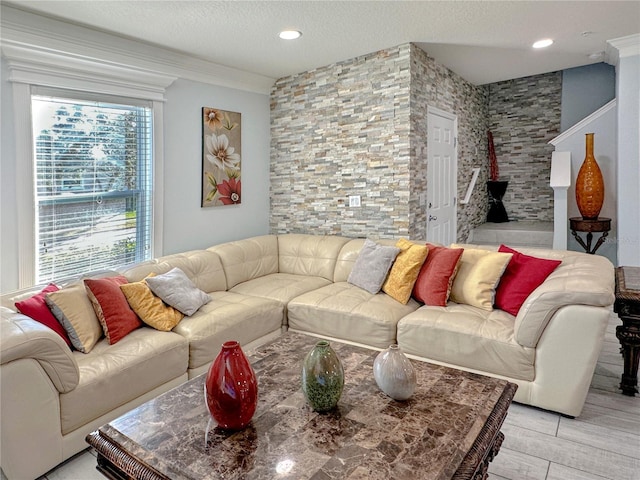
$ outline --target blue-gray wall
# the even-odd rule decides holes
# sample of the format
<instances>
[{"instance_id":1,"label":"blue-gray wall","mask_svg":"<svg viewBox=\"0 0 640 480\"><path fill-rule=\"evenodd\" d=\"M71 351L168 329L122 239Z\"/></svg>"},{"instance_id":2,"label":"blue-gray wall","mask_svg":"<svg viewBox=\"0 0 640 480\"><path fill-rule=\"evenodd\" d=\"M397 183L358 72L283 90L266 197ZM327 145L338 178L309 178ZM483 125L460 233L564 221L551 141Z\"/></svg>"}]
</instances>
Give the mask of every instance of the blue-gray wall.
<instances>
[{"instance_id":1,"label":"blue-gray wall","mask_svg":"<svg viewBox=\"0 0 640 480\"><path fill-rule=\"evenodd\" d=\"M615 67L604 63L598 63L590 65L563 70L562 75L561 124L561 132L565 131L610 101L615 98Z\"/></svg>"},{"instance_id":2,"label":"blue-gray wall","mask_svg":"<svg viewBox=\"0 0 640 480\"><path fill-rule=\"evenodd\" d=\"M167 89L164 113L164 219L163 228L164 254L176 253L191 249L205 248L220 243L269 233L269 171L270 111L268 95L178 79ZM235 205L201 208L202 148L202 107L212 107L242 113L242 156L241 165L242 199L241 204Z\"/></svg>"}]
</instances>

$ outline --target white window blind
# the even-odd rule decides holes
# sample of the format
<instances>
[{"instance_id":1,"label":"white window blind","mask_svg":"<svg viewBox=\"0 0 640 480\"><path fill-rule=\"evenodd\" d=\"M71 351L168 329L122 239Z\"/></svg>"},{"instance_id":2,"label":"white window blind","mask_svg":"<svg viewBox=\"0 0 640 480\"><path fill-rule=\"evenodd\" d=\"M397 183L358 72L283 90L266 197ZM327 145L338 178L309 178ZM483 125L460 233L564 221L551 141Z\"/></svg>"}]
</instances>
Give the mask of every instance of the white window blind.
<instances>
[{"instance_id":1,"label":"white window blind","mask_svg":"<svg viewBox=\"0 0 640 480\"><path fill-rule=\"evenodd\" d=\"M110 269L150 258L152 233L152 130L153 112L149 105L141 104L107 103L93 99L35 94L31 96L35 166L36 224L36 282L41 283L97 270Z\"/></svg>"}]
</instances>

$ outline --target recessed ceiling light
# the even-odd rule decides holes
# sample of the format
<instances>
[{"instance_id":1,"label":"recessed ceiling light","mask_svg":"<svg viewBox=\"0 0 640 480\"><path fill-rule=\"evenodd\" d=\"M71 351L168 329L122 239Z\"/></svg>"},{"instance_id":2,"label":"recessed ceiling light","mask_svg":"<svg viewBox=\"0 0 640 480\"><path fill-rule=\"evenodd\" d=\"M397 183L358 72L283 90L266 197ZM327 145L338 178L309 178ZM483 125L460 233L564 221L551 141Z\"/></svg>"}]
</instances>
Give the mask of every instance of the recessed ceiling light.
<instances>
[{"instance_id":1,"label":"recessed ceiling light","mask_svg":"<svg viewBox=\"0 0 640 480\"><path fill-rule=\"evenodd\" d=\"M298 39L303 34L299 31L295 30L284 30L279 33L279 36L281 39L290 40Z\"/></svg>"},{"instance_id":2,"label":"recessed ceiling light","mask_svg":"<svg viewBox=\"0 0 640 480\"><path fill-rule=\"evenodd\" d=\"M544 39L542 40L537 41L531 46L534 48L538 49L547 47L553 44L553 40L551 39Z\"/></svg>"}]
</instances>

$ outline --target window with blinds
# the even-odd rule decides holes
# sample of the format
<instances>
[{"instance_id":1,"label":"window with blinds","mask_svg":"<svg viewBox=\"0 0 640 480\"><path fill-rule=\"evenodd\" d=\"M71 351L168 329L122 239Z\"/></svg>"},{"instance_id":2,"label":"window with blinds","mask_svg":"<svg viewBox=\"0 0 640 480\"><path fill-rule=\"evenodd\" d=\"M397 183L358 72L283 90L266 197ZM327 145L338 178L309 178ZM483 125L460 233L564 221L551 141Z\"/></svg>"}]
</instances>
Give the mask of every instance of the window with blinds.
<instances>
[{"instance_id":1,"label":"window with blinds","mask_svg":"<svg viewBox=\"0 0 640 480\"><path fill-rule=\"evenodd\" d=\"M36 218L36 282L41 283L97 270L111 269L150 258L151 253L152 223L152 109L146 104L133 105L48 95L31 95L32 109L35 168Z\"/></svg>"}]
</instances>

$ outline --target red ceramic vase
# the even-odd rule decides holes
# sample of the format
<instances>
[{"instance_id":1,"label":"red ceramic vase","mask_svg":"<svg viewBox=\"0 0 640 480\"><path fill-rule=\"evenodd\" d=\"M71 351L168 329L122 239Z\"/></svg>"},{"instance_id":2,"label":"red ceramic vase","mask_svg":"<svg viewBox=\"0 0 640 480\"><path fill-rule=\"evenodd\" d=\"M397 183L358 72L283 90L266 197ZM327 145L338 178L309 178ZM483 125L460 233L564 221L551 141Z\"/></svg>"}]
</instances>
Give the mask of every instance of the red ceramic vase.
<instances>
[{"instance_id":1,"label":"red ceramic vase","mask_svg":"<svg viewBox=\"0 0 640 480\"><path fill-rule=\"evenodd\" d=\"M220 428L230 430L241 430L249 424L255 412L258 398L258 387L256 375L248 360L237 341L230 341L223 344L220 352L211 365L205 380L204 390L207 407L211 415Z\"/></svg>"}]
</instances>

